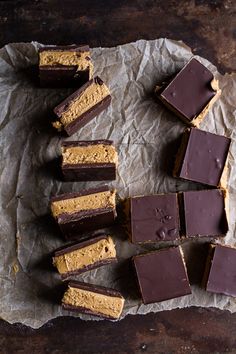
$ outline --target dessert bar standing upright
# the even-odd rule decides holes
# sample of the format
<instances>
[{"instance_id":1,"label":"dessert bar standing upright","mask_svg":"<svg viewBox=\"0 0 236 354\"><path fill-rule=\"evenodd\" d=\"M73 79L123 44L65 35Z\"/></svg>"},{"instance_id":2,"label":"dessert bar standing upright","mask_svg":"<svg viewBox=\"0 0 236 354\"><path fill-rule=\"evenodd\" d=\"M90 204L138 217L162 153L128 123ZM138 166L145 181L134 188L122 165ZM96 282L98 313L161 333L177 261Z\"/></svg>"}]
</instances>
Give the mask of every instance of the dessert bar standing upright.
<instances>
[{"instance_id":1,"label":"dessert bar standing upright","mask_svg":"<svg viewBox=\"0 0 236 354\"><path fill-rule=\"evenodd\" d=\"M89 181L116 180L116 173L118 162L118 155L112 141L106 140L96 140L92 141L64 141L61 148L62 152L62 173L66 181Z\"/></svg>"}]
</instances>

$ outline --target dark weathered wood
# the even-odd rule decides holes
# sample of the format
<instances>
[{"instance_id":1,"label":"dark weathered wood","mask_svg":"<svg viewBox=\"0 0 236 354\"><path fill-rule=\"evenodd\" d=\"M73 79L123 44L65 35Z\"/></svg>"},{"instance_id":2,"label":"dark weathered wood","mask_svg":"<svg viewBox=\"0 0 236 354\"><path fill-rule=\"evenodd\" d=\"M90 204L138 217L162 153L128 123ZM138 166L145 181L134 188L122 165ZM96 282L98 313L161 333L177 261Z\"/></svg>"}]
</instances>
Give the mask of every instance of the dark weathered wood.
<instances>
[{"instance_id":1,"label":"dark weathered wood","mask_svg":"<svg viewBox=\"0 0 236 354\"><path fill-rule=\"evenodd\" d=\"M23 0L7 1L0 1L0 44L17 41L29 41L36 40L47 44L88 43L92 46L111 46L136 40L141 38L150 39L165 37L173 39L182 40L192 48L194 52L203 56L210 60L223 71L231 71L236 69L236 62L235 58L236 50L235 40L236 36L236 2L232 0L131 0L65 0L34 0L29 1Z\"/></svg>"},{"instance_id":2,"label":"dark weathered wood","mask_svg":"<svg viewBox=\"0 0 236 354\"><path fill-rule=\"evenodd\" d=\"M0 1L0 46L10 42L29 41L35 40L47 44L87 43L91 46L111 46L141 39L153 39L163 37L182 40L192 48L194 52L210 60L223 72L230 72L236 69L236 2L232 0L198 0L194 1L184 0L86 0L24 0ZM214 310L192 308L134 317L130 316L121 322L113 323L107 321L95 322L83 322L77 319L65 317L53 320L38 330L33 330L22 325L10 325L0 320L0 353L6 354L21 353L69 353L107 353L111 354L122 353L180 353L236 353L236 314Z\"/></svg>"},{"instance_id":3,"label":"dark weathered wood","mask_svg":"<svg viewBox=\"0 0 236 354\"><path fill-rule=\"evenodd\" d=\"M25 353L53 353L80 354L84 353L93 354L107 353L112 354L125 353L129 354L148 353L158 354L160 353L167 354L176 353L180 354L215 353L236 353L236 314L232 315L228 312L224 312L217 310L191 308L190 309L166 311L158 314L151 314L144 316L130 316L122 321L113 323L108 321L90 322L84 322L80 320L72 318L59 318L54 320L37 330L33 330L21 325L10 325L0 321L0 340L1 346L0 351L2 354Z\"/></svg>"}]
</instances>

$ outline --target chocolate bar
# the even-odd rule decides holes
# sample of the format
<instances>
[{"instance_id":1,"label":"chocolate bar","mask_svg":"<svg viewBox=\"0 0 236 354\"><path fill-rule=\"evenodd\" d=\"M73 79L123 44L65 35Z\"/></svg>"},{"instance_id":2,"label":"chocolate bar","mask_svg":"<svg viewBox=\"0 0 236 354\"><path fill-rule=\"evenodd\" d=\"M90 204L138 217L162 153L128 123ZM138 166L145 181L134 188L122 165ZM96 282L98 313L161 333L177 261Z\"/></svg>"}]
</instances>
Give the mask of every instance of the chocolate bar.
<instances>
[{"instance_id":1,"label":"chocolate bar","mask_svg":"<svg viewBox=\"0 0 236 354\"><path fill-rule=\"evenodd\" d=\"M203 286L207 291L215 293L224 294L229 296L236 297L236 248L228 246L224 246L219 244L210 244L209 254L206 265L205 272L203 279Z\"/></svg>"},{"instance_id":2,"label":"chocolate bar","mask_svg":"<svg viewBox=\"0 0 236 354\"><path fill-rule=\"evenodd\" d=\"M81 282L77 282L73 281L68 283L68 288L65 293L62 300L62 305L65 310L76 311L81 313L90 315L97 316L107 319L118 319L122 312L125 300L119 292L113 289Z\"/></svg>"},{"instance_id":3,"label":"chocolate bar","mask_svg":"<svg viewBox=\"0 0 236 354\"><path fill-rule=\"evenodd\" d=\"M184 234L188 237L199 237L210 236L212 237L225 236L228 230L228 226L226 210L226 191L219 189L212 189L210 190L189 191L180 193L180 197L184 222L182 226Z\"/></svg>"},{"instance_id":4,"label":"chocolate bar","mask_svg":"<svg viewBox=\"0 0 236 354\"><path fill-rule=\"evenodd\" d=\"M148 304L167 300L186 295L191 294L191 291L187 273L183 255L181 247L170 247L142 255L134 256L133 260L137 276L140 291L143 303Z\"/></svg>"},{"instance_id":5,"label":"chocolate bar","mask_svg":"<svg viewBox=\"0 0 236 354\"><path fill-rule=\"evenodd\" d=\"M105 84L99 77L95 77L82 86L78 90L68 97L60 104L54 108L54 112L59 120L55 122L54 121L53 126L60 131L60 130L64 129L69 136L73 134L80 128L86 124L109 106L111 101L111 97L110 92L108 88Z\"/></svg>"},{"instance_id":6,"label":"chocolate bar","mask_svg":"<svg viewBox=\"0 0 236 354\"><path fill-rule=\"evenodd\" d=\"M166 87L162 88L157 87L156 92L157 96L164 104L167 107L183 120L186 123L194 126L198 126L213 104L219 97L221 93L218 87L218 82L207 68L197 60L193 58L182 69L169 83Z\"/></svg>"},{"instance_id":7,"label":"chocolate bar","mask_svg":"<svg viewBox=\"0 0 236 354\"><path fill-rule=\"evenodd\" d=\"M76 238L80 237L80 233L87 232L108 226L114 222L116 215L116 204L115 200L116 194L115 190L112 191L106 186L101 187L88 190L83 190L79 192L63 194L52 198L51 201L51 210L52 214L66 238Z\"/></svg>"},{"instance_id":8,"label":"chocolate bar","mask_svg":"<svg viewBox=\"0 0 236 354\"><path fill-rule=\"evenodd\" d=\"M169 241L178 239L180 236L179 230L180 228L178 203L177 194L173 193L174 194L164 194L135 197L130 198L130 208L131 230L131 242L136 243L142 243L162 241Z\"/></svg>"},{"instance_id":9,"label":"chocolate bar","mask_svg":"<svg viewBox=\"0 0 236 354\"><path fill-rule=\"evenodd\" d=\"M86 83L90 79L92 78L93 72L93 65L91 61L90 55L90 51L89 46L83 46L71 45L69 46L48 46L39 48L39 69L40 85L43 87L79 87Z\"/></svg>"},{"instance_id":10,"label":"chocolate bar","mask_svg":"<svg viewBox=\"0 0 236 354\"><path fill-rule=\"evenodd\" d=\"M224 136L214 134L194 128L190 128L185 131L182 138L182 142L177 155L174 170L174 176L193 181L198 182L217 187L227 187L227 168L226 164L231 140Z\"/></svg>"},{"instance_id":11,"label":"chocolate bar","mask_svg":"<svg viewBox=\"0 0 236 354\"><path fill-rule=\"evenodd\" d=\"M116 179L116 171L118 163L118 157L116 149L112 144L114 142L107 140L96 140L94 141L70 141L62 143L62 173L66 181L91 181L114 180Z\"/></svg>"},{"instance_id":12,"label":"chocolate bar","mask_svg":"<svg viewBox=\"0 0 236 354\"><path fill-rule=\"evenodd\" d=\"M65 246L59 249L54 252L53 263L56 268L63 279L67 278L73 275L78 275L82 273L99 267L117 261L115 245L111 237L106 235L101 235L97 237L86 241Z\"/></svg>"}]
</instances>

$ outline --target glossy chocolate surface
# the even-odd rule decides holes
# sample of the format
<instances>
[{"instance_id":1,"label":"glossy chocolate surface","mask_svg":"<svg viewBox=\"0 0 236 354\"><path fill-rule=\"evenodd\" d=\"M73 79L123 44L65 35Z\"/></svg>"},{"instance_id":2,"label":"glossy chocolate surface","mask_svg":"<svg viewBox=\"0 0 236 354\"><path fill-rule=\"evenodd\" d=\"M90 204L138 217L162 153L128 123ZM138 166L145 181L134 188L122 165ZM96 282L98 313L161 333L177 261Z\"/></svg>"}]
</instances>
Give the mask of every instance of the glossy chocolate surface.
<instances>
[{"instance_id":1,"label":"glossy chocolate surface","mask_svg":"<svg viewBox=\"0 0 236 354\"><path fill-rule=\"evenodd\" d=\"M179 212L178 208L177 193L165 194L136 197L130 198L130 210L131 224L132 242L136 243L151 242L174 240L179 239Z\"/></svg>"},{"instance_id":2,"label":"glossy chocolate surface","mask_svg":"<svg viewBox=\"0 0 236 354\"><path fill-rule=\"evenodd\" d=\"M183 202L183 210L185 222L185 233L187 237L204 236L210 236L214 237L221 236L225 236L228 230L228 226L226 213L225 208L225 198L224 191L219 189L214 189L210 190L190 191L182 192Z\"/></svg>"},{"instance_id":3,"label":"glossy chocolate surface","mask_svg":"<svg viewBox=\"0 0 236 354\"><path fill-rule=\"evenodd\" d=\"M171 247L143 255L134 257L133 259L142 298L144 304L154 303L186 295L191 294L191 291L187 275L181 253L179 247Z\"/></svg>"},{"instance_id":4,"label":"glossy chocolate surface","mask_svg":"<svg viewBox=\"0 0 236 354\"><path fill-rule=\"evenodd\" d=\"M181 70L169 84L160 94L161 99L165 101L172 107L176 110L187 120L192 121L195 117L199 115L208 103L214 96L216 93L211 86L211 82L214 78L212 73L203 65L195 59L191 59L189 63Z\"/></svg>"},{"instance_id":5,"label":"glossy chocolate surface","mask_svg":"<svg viewBox=\"0 0 236 354\"><path fill-rule=\"evenodd\" d=\"M214 134L195 128L189 128L184 134L188 136L188 141L180 168L178 172L178 176L185 179L194 181L217 187L219 186L222 173L225 166L231 140L224 136Z\"/></svg>"},{"instance_id":6,"label":"glossy chocolate surface","mask_svg":"<svg viewBox=\"0 0 236 354\"><path fill-rule=\"evenodd\" d=\"M211 259L211 264L208 278L206 286L206 290L210 292L224 294L230 296L236 297L236 249L230 247L219 245L215 245Z\"/></svg>"}]
</instances>

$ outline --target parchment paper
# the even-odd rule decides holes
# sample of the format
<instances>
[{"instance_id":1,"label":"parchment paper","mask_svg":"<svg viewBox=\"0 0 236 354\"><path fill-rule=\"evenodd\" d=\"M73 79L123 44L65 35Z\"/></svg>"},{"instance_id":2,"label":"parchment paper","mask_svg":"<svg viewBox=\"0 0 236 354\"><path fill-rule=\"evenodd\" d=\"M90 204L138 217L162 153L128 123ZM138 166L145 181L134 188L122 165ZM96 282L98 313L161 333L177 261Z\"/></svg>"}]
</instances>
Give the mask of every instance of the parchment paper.
<instances>
[{"instance_id":1,"label":"parchment paper","mask_svg":"<svg viewBox=\"0 0 236 354\"><path fill-rule=\"evenodd\" d=\"M63 183L57 179L57 158L60 154L60 142L62 138L50 125L52 108L71 92L70 90L40 89L34 82L31 67L37 63L37 53L38 43L7 44L0 52L0 190L0 316L10 322L21 322L36 328L53 318L65 314L73 315L62 311L59 305L63 289L62 283L52 266L50 253L64 242L49 213L49 198L53 195L96 185L98 183ZM112 106L69 139L113 139L119 151L119 167L117 180L109 185L116 187L121 198L129 196L162 192L170 192L203 187L193 183L188 183L171 177L171 170L179 136L185 127L183 123L165 108L153 99L152 94L154 86L183 66L193 55L190 49L181 42L164 39L149 41L140 41L112 48L92 48L92 57L95 67L95 74L99 75L109 86L112 96ZM128 314L142 314L169 309L196 306L215 307L236 312L236 300L229 297L211 294L204 291L199 286L206 255L206 240L183 243L190 280L192 284L192 295L151 305L141 304L130 259L132 255L163 246L163 244L153 246L137 247L129 243L121 226L115 226L109 230L114 235L119 259L118 264L106 266L86 273L78 278L96 284L113 287L121 291L127 299L122 317ZM201 127L206 130L227 136L232 138L229 160L230 230L226 238L221 241L235 246L236 167L235 160L236 153L235 130L236 74L220 76L213 65L206 60L198 57L220 80L222 96L208 115ZM91 317L76 315L86 320Z\"/></svg>"}]
</instances>

